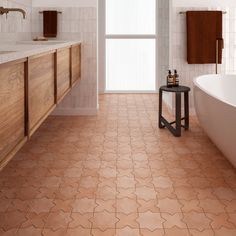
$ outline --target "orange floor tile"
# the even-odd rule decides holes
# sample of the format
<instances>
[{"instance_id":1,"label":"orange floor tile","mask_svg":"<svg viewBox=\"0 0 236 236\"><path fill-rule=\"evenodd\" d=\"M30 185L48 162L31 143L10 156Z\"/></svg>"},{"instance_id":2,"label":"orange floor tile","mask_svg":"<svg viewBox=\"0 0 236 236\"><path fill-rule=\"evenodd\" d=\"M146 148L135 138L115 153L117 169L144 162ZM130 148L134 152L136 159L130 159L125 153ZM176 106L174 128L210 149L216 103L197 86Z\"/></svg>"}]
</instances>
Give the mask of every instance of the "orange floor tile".
<instances>
[{"instance_id":1,"label":"orange floor tile","mask_svg":"<svg viewBox=\"0 0 236 236\"><path fill-rule=\"evenodd\" d=\"M182 138L174 138L167 129L160 130L157 123L158 113L158 95L106 95L100 97L100 110L98 115L94 117L49 117L33 137L15 157L0 174L0 235L39 236L157 236L161 235L172 236L236 236L236 171L211 142L199 126L195 117L191 117L191 126L190 131L183 131Z\"/></svg>"}]
</instances>

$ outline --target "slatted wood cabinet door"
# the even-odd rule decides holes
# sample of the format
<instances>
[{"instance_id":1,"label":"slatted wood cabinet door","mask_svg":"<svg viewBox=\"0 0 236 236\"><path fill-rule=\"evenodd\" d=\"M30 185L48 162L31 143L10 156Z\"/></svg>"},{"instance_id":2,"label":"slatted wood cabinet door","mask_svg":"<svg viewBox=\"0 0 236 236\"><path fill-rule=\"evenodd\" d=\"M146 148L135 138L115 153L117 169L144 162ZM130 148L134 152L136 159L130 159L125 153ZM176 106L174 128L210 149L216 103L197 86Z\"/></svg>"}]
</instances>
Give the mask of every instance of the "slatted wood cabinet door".
<instances>
[{"instance_id":1,"label":"slatted wood cabinet door","mask_svg":"<svg viewBox=\"0 0 236 236\"><path fill-rule=\"evenodd\" d=\"M8 155L13 151L24 141L26 136L25 127L25 73L24 75L25 64L24 60L20 60L14 63L9 63L0 65L0 121L0 165L2 166L4 162Z\"/></svg>"},{"instance_id":2,"label":"slatted wood cabinet door","mask_svg":"<svg viewBox=\"0 0 236 236\"><path fill-rule=\"evenodd\" d=\"M81 44L77 44L79 45L73 45L71 48L71 76L72 76L71 80L72 86L80 79L81 79Z\"/></svg>"},{"instance_id":3,"label":"slatted wood cabinet door","mask_svg":"<svg viewBox=\"0 0 236 236\"><path fill-rule=\"evenodd\" d=\"M57 54L56 58L57 64L56 63L57 69L57 77L56 81L57 85L57 103L58 103L62 100L69 90L70 88L70 47L66 48L62 48L64 49L57 50Z\"/></svg>"},{"instance_id":4,"label":"slatted wood cabinet door","mask_svg":"<svg viewBox=\"0 0 236 236\"><path fill-rule=\"evenodd\" d=\"M46 118L55 107L56 100L55 97L55 53L48 53L48 54L36 56L29 58L28 67L29 65L28 74L28 89L29 123L29 131L30 137Z\"/></svg>"}]
</instances>

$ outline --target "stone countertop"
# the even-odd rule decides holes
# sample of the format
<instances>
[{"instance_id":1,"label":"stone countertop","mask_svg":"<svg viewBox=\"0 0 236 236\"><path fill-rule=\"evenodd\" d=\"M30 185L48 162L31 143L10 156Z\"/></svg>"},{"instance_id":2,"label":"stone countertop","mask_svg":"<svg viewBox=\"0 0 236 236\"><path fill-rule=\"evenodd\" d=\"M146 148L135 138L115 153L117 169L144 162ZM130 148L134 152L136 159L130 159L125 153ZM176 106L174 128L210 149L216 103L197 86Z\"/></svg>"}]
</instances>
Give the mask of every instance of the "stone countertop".
<instances>
[{"instance_id":1,"label":"stone countertop","mask_svg":"<svg viewBox=\"0 0 236 236\"><path fill-rule=\"evenodd\" d=\"M0 43L0 64L1 64L32 56L39 54L44 53L48 51L54 50L62 48L81 43L81 41L60 41L53 40L49 41L28 41L10 42L6 42Z\"/></svg>"}]
</instances>

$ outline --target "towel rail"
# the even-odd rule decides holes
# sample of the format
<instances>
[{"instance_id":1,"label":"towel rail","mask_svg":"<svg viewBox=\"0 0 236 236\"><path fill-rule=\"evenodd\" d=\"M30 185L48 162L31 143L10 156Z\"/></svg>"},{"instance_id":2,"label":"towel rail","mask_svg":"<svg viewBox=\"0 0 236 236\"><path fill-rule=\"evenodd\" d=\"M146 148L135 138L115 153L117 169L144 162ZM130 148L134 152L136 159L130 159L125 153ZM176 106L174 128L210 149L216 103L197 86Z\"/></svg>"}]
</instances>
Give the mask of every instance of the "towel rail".
<instances>
[{"instance_id":1,"label":"towel rail","mask_svg":"<svg viewBox=\"0 0 236 236\"><path fill-rule=\"evenodd\" d=\"M62 12L61 11L57 11L58 14L62 14ZM43 11L39 11L39 14L43 14Z\"/></svg>"},{"instance_id":2,"label":"towel rail","mask_svg":"<svg viewBox=\"0 0 236 236\"><path fill-rule=\"evenodd\" d=\"M182 12L179 12L179 14L186 14L186 10L184 13L184 11L180 11ZM225 11L221 12L224 14L227 14L227 12Z\"/></svg>"}]
</instances>

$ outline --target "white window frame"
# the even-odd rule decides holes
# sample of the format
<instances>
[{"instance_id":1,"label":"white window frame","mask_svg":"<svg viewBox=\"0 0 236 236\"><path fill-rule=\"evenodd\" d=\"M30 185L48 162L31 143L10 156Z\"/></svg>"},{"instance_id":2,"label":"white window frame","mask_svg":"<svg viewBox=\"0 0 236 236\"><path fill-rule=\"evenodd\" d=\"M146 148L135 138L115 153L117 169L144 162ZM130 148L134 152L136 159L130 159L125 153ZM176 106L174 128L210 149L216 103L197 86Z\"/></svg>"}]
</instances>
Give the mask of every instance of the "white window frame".
<instances>
[{"instance_id":1,"label":"white window frame","mask_svg":"<svg viewBox=\"0 0 236 236\"><path fill-rule=\"evenodd\" d=\"M100 94L109 93L157 93L158 91L159 86L158 73L158 0L156 0L156 33L154 34L144 35L140 34L136 35L118 35L112 34L106 35L106 0L98 0L98 76L99 92ZM155 39L156 47L155 58L156 56L156 65L155 69L156 81L156 87L154 91L139 91L141 90L135 91L131 90L127 91L107 91L106 88L106 39Z\"/></svg>"}]
</instances>

